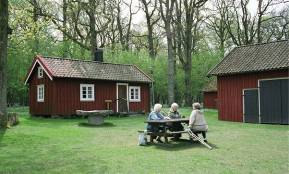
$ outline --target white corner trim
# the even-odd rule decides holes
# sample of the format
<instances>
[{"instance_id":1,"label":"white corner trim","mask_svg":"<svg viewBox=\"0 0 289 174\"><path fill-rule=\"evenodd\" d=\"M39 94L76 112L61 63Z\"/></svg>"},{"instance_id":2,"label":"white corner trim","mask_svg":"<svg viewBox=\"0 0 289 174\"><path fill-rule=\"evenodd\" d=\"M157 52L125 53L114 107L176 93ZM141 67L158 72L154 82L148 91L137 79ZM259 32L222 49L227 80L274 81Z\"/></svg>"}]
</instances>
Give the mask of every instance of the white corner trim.
<instances>
[{"instance_id":1,"label":"white corner trim","mask_svg":"<svg viewBox=\"0 0 289 174\"><path fill-rule=\"evenodd\" d=\"M30 77L36 65L36 63L38 63L44 71L49 78L50 80L54 80L53 79L49 74L45 68L43 66L39 60L36 60L31 69L28 76L27 77L24 84L26 85L28 80Z\"/></svg>"}]
</instances>

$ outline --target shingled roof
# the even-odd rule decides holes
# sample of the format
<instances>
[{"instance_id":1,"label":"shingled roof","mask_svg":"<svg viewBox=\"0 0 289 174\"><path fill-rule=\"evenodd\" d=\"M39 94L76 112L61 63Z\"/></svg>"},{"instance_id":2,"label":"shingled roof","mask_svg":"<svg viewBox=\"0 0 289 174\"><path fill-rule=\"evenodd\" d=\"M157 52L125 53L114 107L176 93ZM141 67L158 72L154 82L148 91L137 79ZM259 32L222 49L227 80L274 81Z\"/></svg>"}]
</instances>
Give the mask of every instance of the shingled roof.
<instances>
[{"instance_id":1,"label":"shingled roof","mask_svg":"<svg viewBox=\"0 0 289 174\"><path fill-rule=\"evenodd\" d=\"M289 69L289 40L282 40L284 41L279 41L252 45L242 46L234 48L228 55L224 57L224 59L211 70L209 71L208 75L217 75L236 74L252 72L264 71L284 69Z\"/></svg>"},{"instance_id":2,"label":"shingled roof","mask_svg":"<svg viewBox=\"0 0 289 174\"><path fill-rule=\"evenodd\" d=\"M76 78L85 79L106 80L115 81L132 82L151 83L152 79L142 71L138 67L134 65L118 64L106 63L91 61L71 59L67 59L51 57L40 56L36 56L35 62L37 62L42 65L48 75L52 77L61 78ZM26 83L30 75L28 74L26 81ZM33 69L34 67L30 68Z\"/></svg>"}]
</instances>

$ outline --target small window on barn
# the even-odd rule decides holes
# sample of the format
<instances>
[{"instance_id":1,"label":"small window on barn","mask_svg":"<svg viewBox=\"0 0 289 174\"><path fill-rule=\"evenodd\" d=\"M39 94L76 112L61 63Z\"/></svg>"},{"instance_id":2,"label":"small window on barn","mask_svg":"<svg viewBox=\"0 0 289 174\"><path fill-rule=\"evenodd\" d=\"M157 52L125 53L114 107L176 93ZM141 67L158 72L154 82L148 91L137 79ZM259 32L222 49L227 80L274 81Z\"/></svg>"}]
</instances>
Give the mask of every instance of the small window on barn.
<instances>
[{"instance_id":1,"label":"small window on barn","mask_svg":"<svg viewBox=\"0 0 289 174\"><path fill-rule=\"evenodd\" d=\"M80 84L80 101L94 101L94 85L92 84Z\"/></svg>"},{"instance_id":2,"label":"small window on barn","mask_svg":"<svg viewBox=\"0 0 289 174\"><path fill-rule=\"evenodd\" d=\"M45 92L44 89L44 85L38 85L37 88L37 102L44 102L44 96Z\"/></svg>"},{"instance_id":3,"label":"small window on barn","mask_svg":"<svg viewBox=\"0 0 289 174\"><path fill-rule=\"evenodd\" d=\"M43 71L42 67L39 66L38 69L38 78L43 78Z\"/></svg>"},{"instance_id":4,"label":"small window on barn","mask_svg":"<svg viewBox=\"0 0 289 174\"><path fill-rule=\"evenodd\" d=\"M140 94L141 94L140 91L140 87L134 86L130 86L129 89L129 96L130 102L139 102L141 101Z\"/></svg>"}]
</instances>

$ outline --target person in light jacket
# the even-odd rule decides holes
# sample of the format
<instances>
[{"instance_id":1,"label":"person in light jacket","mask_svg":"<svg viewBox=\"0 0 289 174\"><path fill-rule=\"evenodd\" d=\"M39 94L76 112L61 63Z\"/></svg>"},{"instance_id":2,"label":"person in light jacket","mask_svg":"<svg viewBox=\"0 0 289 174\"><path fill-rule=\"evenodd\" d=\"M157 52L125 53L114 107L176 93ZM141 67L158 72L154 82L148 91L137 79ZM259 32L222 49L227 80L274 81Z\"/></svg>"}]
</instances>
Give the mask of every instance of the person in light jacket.
<instances>
[{"instance_id":1,"label":"person in light jacket","mask_svg":"<svg viewBox=\"0 0 289 174\"><path fill-rule=\"evenodd\" d=\"M201 110L201 107L199 103L193 103L193 111L191 113L189 123L189 127L192 131L193 132L198 136L198 133L202 133L203 139L204 137L205 142L207 142L206 137L206 133L208 129L208 126L203 113Z\"/></svg>"}]
</instances>

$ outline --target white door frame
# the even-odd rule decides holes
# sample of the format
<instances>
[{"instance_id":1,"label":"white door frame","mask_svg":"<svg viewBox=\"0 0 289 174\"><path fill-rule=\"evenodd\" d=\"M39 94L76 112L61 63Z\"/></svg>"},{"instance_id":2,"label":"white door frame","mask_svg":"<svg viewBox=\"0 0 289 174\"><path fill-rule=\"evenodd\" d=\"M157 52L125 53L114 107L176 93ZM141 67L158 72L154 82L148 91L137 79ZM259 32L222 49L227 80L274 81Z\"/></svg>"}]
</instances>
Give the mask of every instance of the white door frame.
<instances>
[{"instance_id":1,"label":"white door frame","mask_svg":"<svg viewBox=\"0 0 289 174\"><path fill-rule=\"evenodd\" d=\"M259 123L261 123L261 116L260 101L260 83L261 81L276 80L289 79L289 77L279 77L275 78L270 78L258 79L258 94L259 108Z\"/></svg>"},{"instance_id":2,"label":"white door frame","mask_svg":"<svg viewBox=\"0 0 289 174\"><path fill-rule=\"evenodd\" d=\"M127 107L129 112L129 104L128 100L129 102L128 94L129 90L128 92L128 83L116 83L116 112L120 111L119 110L118 105L118 100L119 102L118 97L118 86L122 85L125 86L126 86L127 90Z\"/></svg>"},{"instance_id":3,"label":"white door frame","mask_svg":"<svg viewBox=\"0 0 289 174\"><path fill-rule=\"evenodd\" d=\"M243 123L245 123L245 104L244 106L245 103L244 98L244 94L246 90L256 90L257 89L258 91L258 96L259 94L259 88L258 88L246 88L242 89L242 97L243 103L242 101L243 105ZM259 124L260 122L260 116L258 113L259 117ZM259 98L258 100L258 106L259 104Z\"/></svg>"}]
</instances>

